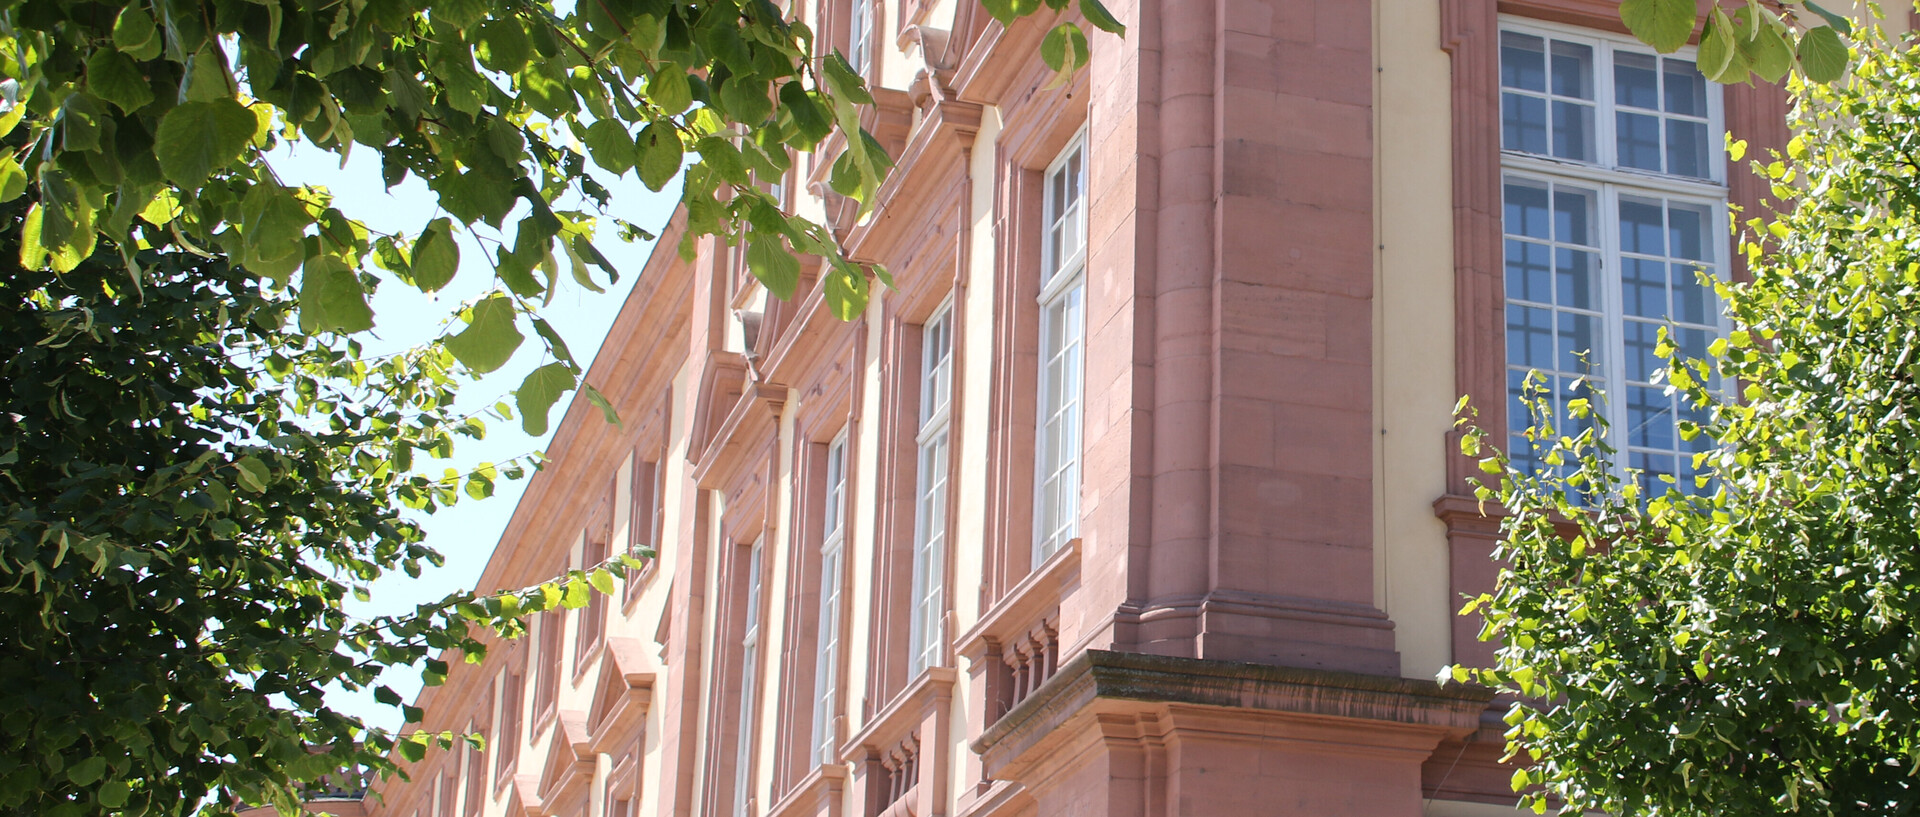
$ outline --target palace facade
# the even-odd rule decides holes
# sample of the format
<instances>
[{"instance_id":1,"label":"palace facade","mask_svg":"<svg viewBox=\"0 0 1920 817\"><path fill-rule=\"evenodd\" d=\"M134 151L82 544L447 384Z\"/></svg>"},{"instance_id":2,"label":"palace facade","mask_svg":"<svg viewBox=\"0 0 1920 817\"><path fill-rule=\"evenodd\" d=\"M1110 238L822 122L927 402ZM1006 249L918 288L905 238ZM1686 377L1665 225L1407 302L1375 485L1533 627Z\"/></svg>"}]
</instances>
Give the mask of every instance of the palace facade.
<instances>
[{"instance_id":1,"label":"palace facade","mask_svg":"<svg viewBox=\"0 0 1920 817\"><path fill-rule=\"evenodd\" d=\"M1724 158L1724 131L1764 149L1786 141L1779 88L1706 83L1685 52L1660 56L1623 34L1613 0L1107 0L1128 35L1091 34L1092 64L1054 91L1037 51L1054 11L1002 27L970 0L796 0L798 11L876 87L866 124L899 162L865 221L823 183L835 146L769 183L798 211L833 224L853 258L886 264L897 280L853 323L830 317L811 268L791 303L769 298L731 247L703 238L692 263L679 259L680 222L667 228L588 376L625 418L617 428L584 403L571 408L483 576L482 589L517 587L651 543L659 554L620 596L537 617L532 632L421 694L427 728L482 732L487 751L434 752L363 805L367 813L400 817L1015 817L1021 815L1511 815L1500 711L1481 690L1433 681L1444 666L1491 659L1460 599L1491 586L1496 522L1479 515L1452 422L1456 399L1468 394L1487 424L1503 427L1519 377L1538 368L1566 398L1580 376L1607 385L1623 466L1673 474L1688 461L1670 399L1651 381L1652 337L1661 325L1701 348L1720 329L1717 309L1692 270L1738 275L1724 228L1730 204L1757 202L1760 184Z\"/></svg>"}]
</instances>

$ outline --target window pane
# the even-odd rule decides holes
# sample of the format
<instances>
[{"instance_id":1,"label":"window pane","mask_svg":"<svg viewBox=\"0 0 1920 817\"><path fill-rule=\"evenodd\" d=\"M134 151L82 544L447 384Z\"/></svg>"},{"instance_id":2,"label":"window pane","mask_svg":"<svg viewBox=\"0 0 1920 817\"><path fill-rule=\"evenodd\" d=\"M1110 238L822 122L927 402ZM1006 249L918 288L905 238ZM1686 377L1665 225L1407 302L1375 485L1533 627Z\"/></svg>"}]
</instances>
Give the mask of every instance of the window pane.
<instances>
[{"instance_id":1,"label":"window pane","mask_svg":"<svg viewBox=\"0 0 1920 817\"><path fill-rule=\"evenodd\" d=\"M1663 61L1665 93L1665 110L1670 113L1701 117L1708 116L1705 79L1692 61L1667 58Z\"/></svg>"},{"instance_id":2,"label":"window pane","mask_svg":"<svg viewBox=\"0 0 1920 817\"><path fill-rule=\"evenodd\" d=\"M1554 95L1589 100L1593 99L1593 49L1586 45L1556 41L1552 45L1552 82Z\"/></svg>"},{"instance_id":3,"label":"window pane","mask_svg":"<svg viewBox=\"0 0 1920 817\"><path fill-rule=\"evenodd\" d=\"M1673 294L1673 319L1682 322L1700 324L1711 324L1716 321L1718 312L1717 299L1710 289L1700 283L1697 277L1700 267L1691 263L1673 263L1671 267Z\"/></svg>"},{"instance_id":4,"label":"window pane","mask_svg":"<svg viewBox=\"0 0 1920 817\"><path fill-rule=\"evenodd\" d=\"M1656 70L1657 58L1651 55L1627 52L1614 52L1614 62L1615 100L1617 104L1652 110L1660 110L1659 79Z\"/></svg>"},{"instance_id":5,"label":"window pane","mask_svg":"<svg viewBox=\"0 0 1920 817\"><path fill-rule=\"evenodd\" d=\"M1554 226L1554 241L1589 246L1597 246L1595 216L1597 209L1594 202L1595 194L1591 191L1571 189L1560 185L1554 192L1555 219Z\"/></svg>"},{"instance_id":6,"label":"window pane","mask_svg":"<svg viewBox=\"0 0 1920 817\"><path fill-rule=\"evenodd\" d=\"M1542 92L1546 90L1544 43L1541 38L1512 32L1503 32L1501 36L1501 60L1502 86Z\"/></svg>"},{"instance_id":7,"label":"window pane","mask_svg":"<svg viewBox=\"0 0 1920 817\"><path fill-rule=\"evenodd\" d=\"M1512 299L1545 303L1553 301L1551 288L1553 271L1549 263L1551 249L1544 245L1508 239L1505 252L1506 261L1507 298Z\"/></svg>"},{"instance_id":8,"label":"window pane","mask_svg":"<svg viewBox=\"0 0 1920 817\"><path fill-rule=\"evenodd\" d=\"M1620 166L1656 171L1662 170L1659 116L1629 113L1623 111L1616 114L1616 128L1618 159Z\"/></svg>"},{"instance_id":9,"label":"window pane","mask_svg":"<svg viewBox=\"0 0 1920 817\"><path fill-rule=\"evenodd\" d=\"M1508 369L1508 423L1510 431L1516 432L1523 431L1531 425L1529 410L1524 401L1526 395L1525 386L1527 372L1520 369ZM1518 453L1521 449L1517 447L1509 453Z\"/></svg>"},{"instance_id":10,"label":"window pane","mask_svg":"<svg viewBox=\"0 0 1920 817\"><path fill-rule=\"evenodd\" d=\"M1507 309L1507 355L1510 363L1519 367L1551 369L1553 360L1552 343L1553 327L1551 310L1540 308L1519 306L1510 304Z\"/></svg>"},{"instance_id":11,"label":"window pane","mask_svg":"<svg viewBox=\"0 0 1920 817\"><path fill-rule=\"evenodd\" d=\"M1557 100L1553 103L1553 156L1582 161L1595 161L1593 132L1594 126L1593 106Z\"/></svg>"},{"instance_id":12,"label":"window pane","mask_svg":"<svg viewBox=\"0 0 1920 817\"><path fill-rule=\"evenodd\" d=\"M1510 181L1504 188L1505 212L1504 227L1505 233L1550 241L1552 236L1548 214L1548 190L1543 186Z\"/></svg>"},{"instance_id":13,"label":"window pane","mask_svg":"<svg viewBox=\"0 0 1920 817\"><path fill-rule=\"evenodd\" d=\"M1636 386L1628 389L1627 402L1629 428L1627 436L1629 445L1665 449L1670 449L1674 446L1675 434L1671 401L1660 388Z\"/></svg>"},{"instance_id":14,"label":"window pane","mask_svg":"<svg viewBox=\"0 0 1920 817\"><path fill-rule=\"evenodd\" d=\"M1596 320L1590 315L1562 312L1559 316L1560 355L1557 369L1566 372L1585 372L1600 365L1603 356L1596 343Z\"/></svg>"},{"instance_id":15,"label":"window pane","mask_svg":"<svg viewBox=\"0 0 1920 817\"><path fill-rule=\"evenodd\" d=\"M1707 128L1705 123L1680 120L1667 120L1667 172L1676 175L1700 178L1708 177Z\"/></svg>"},{"instance_id":16,"label":"window pane","mask_svg":"<svg viewBox=\"0 0 1920 817\"><path fill-rule=\"evenodd\" d=\"M1646 383L1651 382L1653 372L1665 366L1656 353L1660 324L1631 320L1623 322L1623 330L1625 349L1626 375L1628 380Z\"/></svg>"},{"instance_id":17,"label":"window pane","mask_svg":"<svg viewBox=\"0 0 1920 817\"><path fill-rule=\"evenodd\" d=\"M1664 319L1667 315L1667 263L1635 258L1623 258L1621 279L1622 309L1626 315L1655 319Z\"/></svg>"},{"instance_id":18,"label":"window pane","mask_svg":"<svg viewBox=\"0 0 1920 817\"><path fill-rule=\"evenodd\" d=\"M1503 122L1503 149L1513 150L1544 155L1548 153L1547 114L1546 101L1540 98L1506 92L1503 96L1502 112Z\"/></svg>"},{"instance_id":19,"label":"window pane","mask_svg":"<svg viewBox=\"0 0 1920 817\"><path fill-rule=\"evenodd\" d=\"M1597 309L1600 301L1599 293L1598 259L1593 253L1567 249L1560 249L1555 252L1556 292L1555 304L1583 309Z\"/></svg>"},{"instance_id":20,"label":"window pane","mask_svg":"<svg viewBox=\"0 0 1920 817\"><path fill-rule=\"evenodd\" d=\"M1705 238L1708 234L1712 211L1705 206L1674 204L1669 206L1667 215L1669 227L1671 253L1673 257L1696 260L1711 260L1705 252Z\"/></svg>"},{"instance_id":21,"label":"window pane","mask_svg":"<svg viewBox=\"0 0 1920 817\"><path fill-rule=\"evenodd\" d=\"M1670 454L1661 454L1635 451L1631 455L1630 467L1642 472L1639 481L1640 486L1647 496L1664 494L1672 486L1660 478L1662 475L1670 476L1674 474L1674 456Z\"/></svg>"},{"instance_id":22,"label":"window pane","mask_svg":"<svg viewBox=\"0 0 1920 817\"><path fill-rule=\"evenodd\" d=\"M1660 202L1634 199L1621 198L1620 205L1622 251L1633 253L1661 256L1666 254L1663 232L1663 208Z\"/></svg>"}]
</instances>

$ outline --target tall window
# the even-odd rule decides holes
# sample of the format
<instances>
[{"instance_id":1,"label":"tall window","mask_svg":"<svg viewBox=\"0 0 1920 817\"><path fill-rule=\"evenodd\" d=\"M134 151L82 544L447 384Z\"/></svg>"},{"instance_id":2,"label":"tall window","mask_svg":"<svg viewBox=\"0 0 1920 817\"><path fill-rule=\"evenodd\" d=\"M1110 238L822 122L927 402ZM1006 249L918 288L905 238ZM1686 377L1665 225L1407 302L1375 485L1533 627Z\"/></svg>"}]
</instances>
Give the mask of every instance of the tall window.
<instances>
[{"instance_id":1,"label":"tall window","mask_svg":"<svg viewBox=\"0 0 1920 817\"><path fill-rule=\"evenodd\" d=\"M849 47L848 60L855 73L864 75L868 68L872 43L871 31L873 7L872 0L852 0L849 22Z\"/></svg>"},{"instance_id":2,"label":"tall window","mask_svg":"<svg viewBox=\"0 0 1920 817\"><path fill-rule=\"evenodd\" d=\"M915 535L910 633L911 648L909 674L914 675L940 662L943 653L945 604L944 585L946 506L949 465L949 434L952 362L951 307L943 306L923 324L920 408L917 438L918 456Z\"/></svg>"},{"instance_id":3,"label":"tall window","mask_svg":"<svg viewBox=\"0 0 1920 817\"><path fill-rule=\"evenodd\" d=\"M470 746L465 750L466 759L463 801L463 813L469 817L479 817L485 795L485 783L488 778L486 766L486 753L480 749ZM487 723L492 717L494 690L489 685L479 711L483 714L478 722L469 722L467 732L484 736Z\"/></svg>"},{"instance_id":4,"label":"tall window","mask_svg":"<svg viewBox=\"0 0 1920 817\"><path fill-rule=\"evenodd\" d=\"M664 513L662 464L656 461L644 459L636 454L633 460L629 499L629 524L627 542L627 555L638 557L644 549L652 549L656 559L661 548L661 537ZM623 592L629 600L637 595L642 584L636 575L629 575Z\"/></svg>"},{"instance_id":5,"label":"tall window","mask_svg":"<svg viewBox=\"0 0 1920 817\"><path fill-rule=\"evenodd\" d=\"M520 727L522 714L524 677L520 671L511 671L504 676L502 687L502 706L499 723L500 728L494 737L497 761L494 773L498 779L504 780L511 769L515 766L521 737Z\"/></svg>"},{"instance_id":6,"label":"tall window","mask_svg":"<svg viewBox=\"0 0 1920 817\"><path fill-rule=\"evenodd\" d=\"M558 671L563 647L562 638L566 621L564 608L554 608L534 617L539 649L533 659L536 663L533 694L535 733L540 732L554 710L559 681Z\"/></svg>"},{"instance_id":7,"label":"tall window","mask_svg":"<svg viewBox=\"0 0 1920 817\"><path fill-rule=\"evenodd\" d=\"M1036 469L1036 564L1046 559L1076 535L1080 481L1084 320L1084 270L1086 257L1085 166L1083 137L1077 137L1047 171L1045 179L1044 234L1040 302L1040 332Z\"/></svg>"},{"instance_id":8,"label":"tall window","mask_svg":"<svg viewBox=\"0 0 1920 817\"><path fill-rule=\"evenodd\" d=\"M761 599L760 567L762 553L760 543L756 541L749 549L745 578L746 594L745 616L741 639L742 671L740 677L740 721L735 736L737 743L734 813L742 817L751 814L750 799L752 778L750 770L754 747L753 728L757 718L759 611Z\"/></svg>"},{"instance_id":9,"label":"tall window","mask_svg":"<svg viewBox=\"0 0 1920 817\"><path fill-rule=\"evenodd\" d=\"M828 447L825 464L826 472L819 584L819 612L817 622L816 694L812 725L812 743L815 763L832 763L837 755L833 719L837 704L838 670L837 662L840 640L841 583L845 540L846 434L844 430Z\"/></svg>"},{"instance_id":10,"label":"tall window","mask_svg":"<svg viewBox=\"0 0 1920 817\"><path fill-rule=\"evenodd\" d=\"M1565 414L1567 401L1605 393L1594 408L1609 424L1620 467L1637 469L1643 486L1663 491L1662 475L1677 477L1681 490L1693 490L1691 455L1709 443L1704 436L1681 441L1675 421L1698 418L1655 383L1657 336L1663 327L1686 357L1703 357L1722 320L1713 290L1699 282L1698 272L1725 276L1723 161L1714 142L1721 131L1720 92L1686 57L1656 55L1632 44L1545 28L1511 26L1501 34L1504 230L1510 449L1519 463L1542 469L1522 434L1531 421L1521 399L1528 372L1537 370L1555 408L1556 423L1575 433L1585 426Z\"/></svg>"},{"instance_id":11,"label":"tall window","mask_svg":"<svg viewBox=\"0 0 1920 817\"><path fill-rule=\"evenodd\" d=\"M574 659L576 673L584 666L600 643L605 629L606 597L597 591L593 591L588 605L578 611L577 640ZM583 568L590 575L610 558L611 544L611 511L603 506L602 512L597 514L589 529L583 548Z\"/></svg>"}]
</instances>

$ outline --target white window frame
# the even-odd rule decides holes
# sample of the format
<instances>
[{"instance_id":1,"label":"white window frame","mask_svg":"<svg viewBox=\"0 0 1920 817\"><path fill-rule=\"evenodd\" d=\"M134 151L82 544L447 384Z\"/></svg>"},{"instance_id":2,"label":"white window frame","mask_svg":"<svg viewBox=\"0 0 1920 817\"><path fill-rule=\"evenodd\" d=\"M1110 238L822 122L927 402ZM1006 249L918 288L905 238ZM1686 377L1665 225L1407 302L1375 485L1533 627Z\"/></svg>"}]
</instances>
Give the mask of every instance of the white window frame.
<instances>
[{"instance_id":1,"label":"white window frame","mask_svg":"<svg viewBox=\"0 0 1920 817\"><path fill-rule=\"evenodd\" d=\"M850 7L848 50L848 61L855 74L864 76L870 67L872 44L874 0L851 0Z\"/></svg>"},{"instance_id":2,"label":"white window frame","mask_svg":"<svg viewBox=\"0 0 1920 817\"><path fill-rule=\"evenodd\" d=\"M1614 75L1615 54L1620 51L1696 62L1697 49L1689 45L1671 54L1659 55L1650 47L1623 35L1614 35L1583 28L1543 23L1525 18L1500 15L1499 30L1590 46L1594 49L1594 84L1596 161L1592 163L1506 149L1502 144L1503 166L1530 168L1546 172L1563 173L1612 182L1632 177L1662 189L1681 188L1726 197L1726 153L1713 143L1715 136L1725 134L1723 85L1707 80L1708 175L1705 179L1619 166ZM1496 85L1494 91L1498 97L1512 90ZM1512 91L1531 96L1532 92Z\"/></svg>"},{"instance_id":3,"label":"white window frame","mask_svg":"<svg viewBox=\"0 0 1920 817\"><path fill-rule=\"evenodd\" d=\"M823 533L819 571L819 613L817 619L816 689L812 728L813 764L829 764L837 760L838 748L833 719L838 700L838 658L841 633L840 618L846 520L846 457L847 431L843 429L826 449L826 489L823 498Z\"/></svg>"},{"instance_id":4,"label":"white window frame","mask_svg":"<svg viewBox=\"0 0 1920 817\"><path fill-rule=\"evenodd\" d=\"M914 547L910 596L910 647L909 676L916 676L928 667L940 665L944 659L946 591L945 582L947 499L951 458L950 433L953 358L952 353L953 326L951 300L939 306L922 325L919 414L916 438L917 464Z\"/></svg>"},{"instance_id":5,"label":"white window frame","mask_svg":"<svg viewBox=\"0 0 1920 817\"><path fill-rule=\"evenodd\" d=\"M1595 373L1606 398L1597 409L1608 422L1616 472L1627 475L1635 449L1674 455L1677 472L1686 450L1676 434L1672 450L1640 449L1630 443L1626 339L1623 282L1624 256L1619 209L1621 198L1651 199L1707 208L1708 222L1703 240L1704 260L1722 280L1730 279L1732 257L1731 238L1724 228L1729 219L1726 152L1715 143L1715 136L1724 136L1724 86L1707 80L1708 179L1619 166L1614 81L1615 55L1620 52L1655 55L1651 48L1625 37L1501 15L1499 30L1587 45L1594 49L1595 161L1591 163L1506 149L1501 150L1503 334L1507 332L1506 312L1511 306L1550 307L1557 311L1583 312L1597 316L1600 353ZM1505 219L1506 188L1511 181L1579 188L1593 192L1600 234L1595 253L1599 259L1600 303L1590 310L1525 301L1506 291L1505 247L1510 235ZM1711 326L1715 337L1723 337L1730 329L1726 316L1716 308L1710 324L1682 324L1686 327ZM1509 377L1529 370L1505 351L1503 394ZM1695 61L1697 49L1689 47L1663 57ZM1509 418L1508 441L1512 446L1516 419ZM1503 95L1509 90L1498 86L1495 93Z\"/></svg>"},{"instance_id":6,"label":"white window frame","mask_svg":"<svg viewBox=\"0 0 1920 817\"><path fill-rule=\"evenodd\" d=\"M1039 305L1039 346L1037 362L1033 564L1037 567L1077 535L1081 475L1085 348L1085 270L1087 251L1087 153L1084 129L1073 137L1043 174L1043 232ZM1063 433L1071 438L1070 450L1057 462L1046 444L1049 422L1057 417L1064 426ZM1047 517L1046 494L1058 479L1072 482L1059 492L1058 518ZM1070 201L1064 212L1054 192L1056 177L1067 181ZM1067 320L1062 348L1052 349L1053 321ZM1057 358L1068 372L1069 382L1054 384L1049 374ZM1063 236L1073 241L1062 253ZM1061 399L1049 401L1058 391Z\"/></svg>"},{"instance_id":7,"label":"white window frame","mask_svg":"<svg viewBox=\"0 0 1920 817\"><path fill-rule=\"evenodd\" d=\"M733 812L740 817L751 815L752 761L756 745L754 736L757 714L759 663L761 580L762 543L756 540L749 548L746 570L746 607L741 639L742 653L742 672L740 678L740 712L739 727L736 733L737 748Z\"/></svg>"}]
</instances>

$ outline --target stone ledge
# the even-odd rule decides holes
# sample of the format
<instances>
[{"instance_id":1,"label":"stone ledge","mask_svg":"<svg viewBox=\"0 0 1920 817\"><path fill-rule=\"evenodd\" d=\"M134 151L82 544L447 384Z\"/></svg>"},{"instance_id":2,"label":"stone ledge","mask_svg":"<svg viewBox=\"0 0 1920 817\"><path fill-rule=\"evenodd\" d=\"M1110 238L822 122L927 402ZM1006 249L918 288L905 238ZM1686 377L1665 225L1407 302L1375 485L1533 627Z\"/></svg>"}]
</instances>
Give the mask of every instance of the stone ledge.
<instances>
[{"instance_id":1,"label":"stone ledge","mask_svg":"<svg viewBox=\"0 0 1920 817\"><path fill-rule=\"evenodd\" d=\"M1019 734L1031 742L1098 698L1248 709L1265 712L1373 722L1423 728L1462 737L1479 728L1481 714L1493 698L1491 690L1463 685L1442 686L1430 681L1268 665L1087 649L1063 665L1055 676L990 727L971 745L981 755Z\"/></svg>"}]
</instances>

